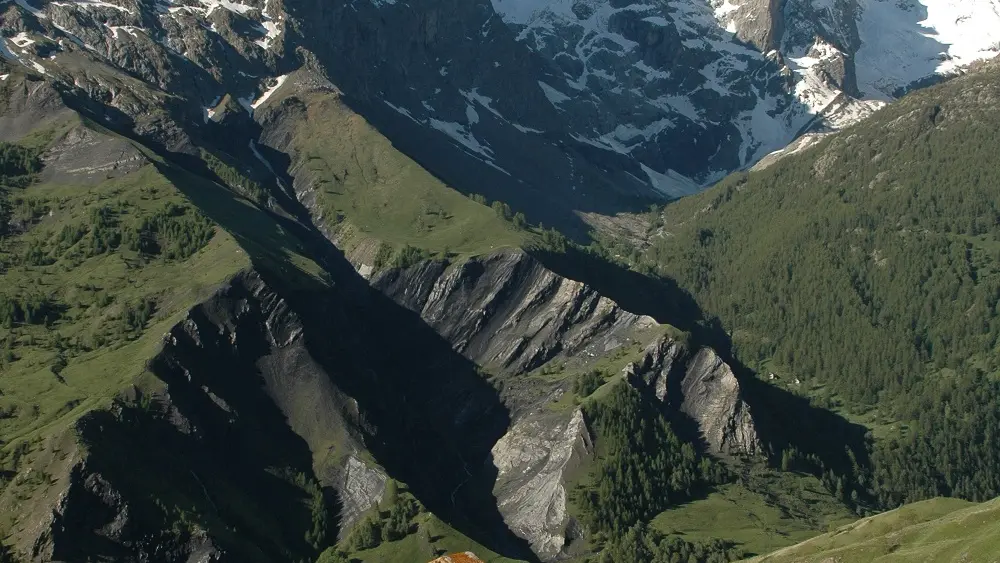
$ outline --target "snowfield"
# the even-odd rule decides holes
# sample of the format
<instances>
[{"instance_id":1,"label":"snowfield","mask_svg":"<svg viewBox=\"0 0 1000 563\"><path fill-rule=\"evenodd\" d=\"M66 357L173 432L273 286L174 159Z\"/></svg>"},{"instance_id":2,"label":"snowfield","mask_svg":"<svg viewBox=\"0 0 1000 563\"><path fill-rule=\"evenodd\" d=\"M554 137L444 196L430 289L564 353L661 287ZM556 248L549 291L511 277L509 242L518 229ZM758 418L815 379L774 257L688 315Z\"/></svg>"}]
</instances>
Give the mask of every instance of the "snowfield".
<instances>
[{"instance_id":1,"label":"snowfield","mask_svg":"<svg viewBox=\"0 0 1000 563\"><path fill-rule=\"evenodd\" d=\"M976 61L996 56L1000 47L1000 0L923 0L906 2L898 0L861 0L862 12L859 21L859 34L863 45L855 56L859 87L864 96L882 100L892 100L895 90L935 74L951 74Z\"/></svg>"}]
</instances>

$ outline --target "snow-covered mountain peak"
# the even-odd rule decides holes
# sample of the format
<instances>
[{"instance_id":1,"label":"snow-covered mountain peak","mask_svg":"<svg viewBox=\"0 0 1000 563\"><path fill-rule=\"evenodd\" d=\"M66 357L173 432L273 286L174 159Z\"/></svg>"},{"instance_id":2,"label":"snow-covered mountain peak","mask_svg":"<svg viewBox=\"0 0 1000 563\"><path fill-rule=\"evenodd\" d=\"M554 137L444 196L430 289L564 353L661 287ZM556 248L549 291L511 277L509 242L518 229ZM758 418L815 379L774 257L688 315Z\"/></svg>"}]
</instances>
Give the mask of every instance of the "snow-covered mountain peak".
<instances>
[{"instance_id":1,"label":"snow-covered mountain peak","mask_svg":"<svg viewBox=\"0 0 1000 563\"><path fill-rule=\"evenodd\" d=\"M864 96L887 100L897 96L910 85L925 80L930 76L951 74L976 61L996 56L1000 48L1000 0L859 0L858 30L861 46L855 57L859 89Z\"/></svg>"},{"instance_id":2,"label":"snow-covered mountain peak","mask_svg":"<svg viewBox=\"0 0 1000 563\"><path fill-rule=\"evenodd\" d=\"M912 87L960 70L972 62L995 55L1000 45L1000 0L491 0L496 11L524 43L551 62L554 75L540 84L553 105L582 125L576 139L640 160L644 170L691 178L694 185L711 182L721 174L745 166L782 147L804 131L834 129L856 122ZM675 193L693 184L675 184Z\"/></svg>"},{"instance_id":3,"label":"snow-covered mountain peak","mask_svg":"<svg viewBox=\"0 0 1000 563\"><path fill-rule=\"evenodd\" d=\"M74 69L78 55L113 67L186 101L202 126L222 119L220 105L250 119L287 74L305 63L324 69L369 112L389 112L380 125L416 140L420 134L451 145L474 163L454 165L456 177L479 165L498 175L497 186L535 174L532 186L590 200L578 206L602 210L601 191L678 196L695 191L735 170L748 167L806 133L836 129L858 121L915 85L922 85L997 53L1000 42L1000 0L491 0L491 4L450 1L354 0L333 5L317 0L0 0L7 20L0 20L0 57L88 92L106 91L115 104L131 104L118 86Z\"/></svg>"}]
</instances>

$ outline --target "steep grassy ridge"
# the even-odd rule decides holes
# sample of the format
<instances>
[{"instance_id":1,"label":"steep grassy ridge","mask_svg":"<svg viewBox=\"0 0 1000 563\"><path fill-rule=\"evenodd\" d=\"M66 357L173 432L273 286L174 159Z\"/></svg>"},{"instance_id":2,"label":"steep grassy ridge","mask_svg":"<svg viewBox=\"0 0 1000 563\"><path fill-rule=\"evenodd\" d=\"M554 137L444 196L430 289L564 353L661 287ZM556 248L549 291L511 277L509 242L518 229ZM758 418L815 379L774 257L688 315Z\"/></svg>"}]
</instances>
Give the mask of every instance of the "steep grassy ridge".
<instances>
[{"instance_id":1,"label":"steep grassy ridge","mask_svg":"<svg viewBox=\"0 0 1000 563\"><path fill-rule=\"evenodd\" d=\"M942 563L974 561L988 563L1000 561L1000 499L976 505L955 499L938 498L905 506L896 510L861 520L797 545L751 560L760 563L798 562L802 563L835 561L846 563Z\"/></svg>"},{"instance_id":2,"label":"steep grassy ridge","mask_svg":"<svg viewBox=\"0 0 1000 563\"><path fill-rule=\"evenodd\" d=\"M295 176L295 186L302 200L312 209L315 220L333 233L340 247L349 253L358 245L386 243L393 252L410 245L435 255L451 254L470 255L483 253L506 246L518 246L526 242L526 234L485 205L474 201L443 183L401 152L359 115L351 110L332 89L314 89L308 84L299 84L298 80L308 80L305 72L293 76L269 104L268 112L261 118L266 127L264 141L290 154L292 159L289 172ZM286 132L291 141L284 147Z\"/></svg>"}]
</instances>

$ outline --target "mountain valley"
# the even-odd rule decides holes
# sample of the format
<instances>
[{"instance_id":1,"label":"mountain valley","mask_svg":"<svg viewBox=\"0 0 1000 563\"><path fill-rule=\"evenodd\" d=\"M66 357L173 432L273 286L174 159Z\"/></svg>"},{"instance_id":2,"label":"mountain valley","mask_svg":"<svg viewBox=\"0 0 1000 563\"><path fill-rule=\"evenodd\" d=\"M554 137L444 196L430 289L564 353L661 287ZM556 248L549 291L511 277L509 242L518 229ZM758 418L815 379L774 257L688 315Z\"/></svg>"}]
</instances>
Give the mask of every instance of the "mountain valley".
<instances>
[{"instance_id":1,"label":"mountain valley","mask_svg":"<svg viewBox=\"0 0 1000 563\"><path fill-rule=\"evenodd\" d=\"M1000 495L997 324L1000 204L993 154L998 130L1000 2L936 0L496 0L488 2L369 0L126 0L54 2L11 0L0 9L0 561L167 561L422 562L468 551L483 561L891 561L989 560L998 535L988 515Z\"/></svg>"}]
</instances>

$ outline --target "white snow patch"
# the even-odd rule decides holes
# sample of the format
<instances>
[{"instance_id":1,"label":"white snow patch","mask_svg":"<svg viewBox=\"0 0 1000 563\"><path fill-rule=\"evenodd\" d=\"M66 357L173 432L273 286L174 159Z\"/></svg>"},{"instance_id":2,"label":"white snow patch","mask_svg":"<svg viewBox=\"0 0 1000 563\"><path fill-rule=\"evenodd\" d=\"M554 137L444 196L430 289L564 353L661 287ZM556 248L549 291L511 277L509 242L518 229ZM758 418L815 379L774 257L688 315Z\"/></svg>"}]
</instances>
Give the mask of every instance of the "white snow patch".
<instances>
[{"instance_id":1,"label":"white snow patch","mask_svg":"<svg viewBox=\"0 0 1000 563\"><path fill-rule=\"evenodd\" d=\"M646 74L647 80L664 79L669 79L671 75L669 72L664 71L652 68L642 60L633 63L633 66Z\"/></svg>"},{"instance_id":2,"label":"white snow patch","mask_svg":"<svg viewBox=\"0 0 1000 563\"><path fill-rule=\"evenodd\" d=\"M446 135L460 144L473 156L482 161L486 164L510 176L510 173L495 164L493 152L490 148L479 141L466 127L459 123L453 122L448 122L430 118L428 122L430 126Z\"/></svg>"},{"instance_id":3,"label":"white snow patch","mask_svg":"<svg viewBox=\"0 0 1000 563\"><path fill-rule=\"evenodd\" d=\"M670 118L661 118L640 129L634 125L630 124L620 124L609 134L602 136L600 140L612 146L616 147L615 151L626 153L630 152L640 140L648 141L666 129L672 128L675 124Z\"/></svg>"},{"instance_id":4,"label":"white snow patch","mask_svg":"<svg viewBox=\"0 0 1000 563\"><path fill-rule=\"evenodd\" d=\"M212 119L216 113L216 109L221 100L221 96L217 96L208 106L203 108L203 115L204 123L208 123L210 119Z\"/></svg>"},{"instance_id":5,"label":"white snow patch","mask_svg":"<svg viewBox=\"0 0 1000 563\"><path fill-rule=\"evenodd\" d=\"M200 3L208 7L207 15L211 14L212 11L218 7L221 7L235 13L243 14L255 8L252 6L238 3L227 0L199 0Z\"/></svg>"},{"instance_id":6,"label":"white snow patch","mask_svg":"<svg viewBox=\"0 0 1000 563\"><path fill-rule=\"evenodd\" d=\"M701 118L698 111L693 104L688 96L667 96L667 97L660 98L675 111L697 123L698 123Z\"/></svg>"},{"instance_id":7,"label":"white snow patch","mask_svg":"<svg viewBox=\"0 0 1000 563\"><path fill-rule=\"evenodd\" d=\"M249 114L253 115L253 109L252 104L253 100L248 96L243 97L237 97L236 100Z\"/></svg>"},{"instance_id":8,"label":"white snow patch","mask_svg":"<svg viewBox=\"0 0 1000 563\"><path fill-rule=\"evenodd\" d=\"M12 38L11 40L17 47L22 48L26 47L36 42L29 37L28 37L27 33L22 31Z\"/></svg>"},{"instance_id":9,"label":"white snow patch","mask_svg":"<svg viewBox=\"0 0 1000 563\"><path fill-rule=\"evenodd\" d=\"M2 74L4 75L0 75L0 81L6 81L10 75L11 74Z\"/></svg>"},{"instance_id":10,"label":"white snow patch","mask_svg":"<svg viewBox=\"0 0 1000 563\"><path fill-rule=\"evenodd\" d=\"M18 5L33 15L41 19L47 19L46 15L38 9L28 4L26 0L14 0Z\"/></svg>"},{"instance_id":11,"label":"white snow patch","mask_svg":"<svg viewBox=\"0 0 1000 563\"><path fill-rule=\"evenodd\" d=\"M119 31L123 31L130 35L131 37L136 38L138 37L138 32L143 31L143 29L138 27L132 26L113 26L106 24L105 25L112 33L113 39L117 40L119 37Z\"/></svg>"},{"instance_id":12,"label":"white snow patch","mask_svg":"<svg viewBox=\"0 0 1000 563\"><path fill-rule=\"evenodd\" d=\"M510 121L503 116L499 111L492 107L493 99L480 93L478 87L468 91L460 90L461 95L469 102L475 102L501 120L509 124L522 133L543 133L543 131L524 126ZM467 108L467 115L470 109L474 112L470 104ZM424 102L426 108L433 111L428 104ZM478 122L478 114L476 114L476 119ZM470 123L476 122L469 119Z\"/></svg>"},{"instance_id":13,"label":"white snow patch","mask_svg":"<svg viewBox=\"0 0 1000 563\"><path fill-rule=\"evenodd\" d=\"M84 9L101 7L114 9L127 14L133 14L133 11L121 6L112 3L95 0L74 0L71 2L53 2L50 4L57 6L76 6Z\"/></svg>"},{"instance_id":14,"label":"white snow patch","mask_svg":"<svg viewBox=\"0 0 1000 563\"><path fill-rule=\"evenodd\" d=\"M46 69L36 61L22 59L22 58L14 54L7 45L8 39L4 38L0 38L0 55L8 59L19 63L27 67L34 68L38 73L47 74Z\"/></svg>"},{"instance_id":15,"label":"white snow patch","mask_svg":"<svg viewBox=\"0 0 1000 563\"><path fill-rule=\"evenodd\" d=\"M611 139L609 135L606 135L599 140L591 139L575 133L570 136L575 140L604 150L625 155L629 155L629 149Z\"/></svg>"},{"instance_id":16,"label":"white snow patch","mask_svg":"<svg viewBox=\"0 0 1000 563\"><path fill-rule=\"evenodd\" d=\"M493 5L495 10L505 21L515 23L527 23L532 20L535 15L542 12L548 8L548 4L558 4L558 0L554 2L546 2L542 0L493 0Z\"/></svg>"},{"instance_id":17,"label":"white snow patch","mask_svg":"<svg viewBox=\"0 0 1000 563\"><path fill-rule=\"evenodd\" d=\"M975 61L996 56L1000 47L1000 0L916 0L912 2L901 2L878 0L861 0L863 11L858 24L862 45L856 56L858 85L864 96L887 101L892 99L894 90L931 75L953 73Z\"/></svg>"},{"instance_id":18,"label":"white snow patch","mask_svg":"<svg viewBox=\"0 0 1000 563\"><path fill-rule=\"evenodd\" d=\"M640 165L646 174L652 187L657 191L664 195L671 197L679 197L696 193L701 189L699 185L687 177L669 169L664 173L657 172L644 164Z\"/></svg>"},{"instance_id":19,"label":"white snow patch","mask_svg":"<svg viewBox=\"0 0 1000 563\"><path fill-rule=\"evenodd\" d=\"M725 23L731 13L736 11L739 9L739 5L733 3L733 0L712 0L712 4L714 8L714 15L720 23Z\"/></svg>"},{"instance_id":20,"label":"white snow patch","mask_svg":"<svg viewBox=\"0 0 1000 563\"><path fill-rule=\"evenodd\" d=\"M494 115L502 120L507 121L497 110L492 107L493 99L481 94L480 95L478 87L468 91L460 90L460 92L467 101L477 103Z\"/></svg>"},{"instance_id":21,"label":"white snow patch","mask_svg":"<svg viewBox=\"0 0 1000 563\"><path fill-rule=\"evenodd\" d=\"M546 97L552 104L558 108L558 105L570 99L570 97L557 90L553 87L542 81L538 81L538 83Z\"/></svg>"},{"instance_id":22,"label":"white snow patch","mask_svg":"<svg viewBox=\"0 0 1000 563\"><path fill-rule=\"evenodd\" d=\"M475 124L479 122L479 116L475 109L471 104L467 104L466 109L466 117L467 121L470 125Z\"/></svg>"},{"instance_id":23,"label":"white snow patch","mask_svg":"<svg viewBox=\"0 0 1000 563\"><path fill-rule=\"evenodd\" d=\"M258 151L256 142L252 139L249 142L249 147L254 155L268 170L275 178L279 186L285 189L285 183L277 173L268 160Z\"/></svg>"},{"instance_id":24,"label":"white snow patch","mask_svg":"<svg viewBox=\"0 0 1000 563\"><path fill-rule=\"evenodd\" d=\"M517 123L510 123L513 127L522 133L530 133L539 134L544 133L544 131L524 126Z\"/></svg>"},{"instance_id":25,"label":"white snow patch","mask_svg":"<svg viewBox=\"0 0 1000 563\"><path fill-rule=\"evenodd\" d=\"M251 109L255 110L263 104L281 87L288 77L288 74L276 77L275 83L250 105Z\"/></svg>"},{"instance_id":26,"label":"white snow patch","mask_svg":"<svg viewBox=\"0 0 1000 563\"><path fill-rule=\"evenodd\" d=\"M430 118L429 123L431 127L444 133L461 144L468 149L490 160L494 158L492 150L481 143L470 133L464 125L456 122L448 122Z\"/></svg>"},{"instance_id":27,"label":"white snow patch","mask_svg":"<svg viewBox=\"0 0 1000 563\"><path fill-rule=\"evenodd\" d=\"M818 38L807 53L800 57L789 56L786 60L789 68L800 78L795 85L795 95L809 110L814 115L822 114L830 104L843 94L836 86L827 83L817 67L823 62L831 58L840 56L840 52L833 46Z\"/></svg>"},{"instance_id":28,"label":"white snow patch","mask_svg":"<svg viewBox=\"0 0 1000 563\"><path fill-rule=\"evenodd\" d=\"M7 40L3 38L0 38L0 55L11 60L15 61L20 62L20 59L10 51L6 44Z\"/></svg>"},{"instance_id":29,"label":"white snow patch","mask_svg":"<svg viewBox=\"0 0 1000 563\"><path fill-rule=\"evenodd\" d=\"M266 50L269 49L274 40L279 36L281 32L277 24L274 21L266 20L261 23L261 30L264 34L264 37L253 42Z\"/></svg>"},{"instance_id":30,"label":"white snow patch","mask_svg":"<svg viewBox=\"0 0 1000 563\"><path fill-rule=\"evenodd\" d=\"M583 20L573 10L576 0L492 0L494 8L506 23L524 26L518 36L519 40L531 40L539 49L547 43L547 38L554 36L558 41L564 42L568 36L572 41L567 47L565 54L580 61L584 70L578 77L569 77L568 85L578 90L584 89L590 76L596 73L590 66L590 59L593 55L612 53L619 56L633 52L639 47L637 43L612 30L610 23L615 16L621 12L648 13L653 23L659 24L668 22L658 14L664 13L664 7L659 5L633 4L622 7L615 7L609 2L598 0L590 0L583 2L591 11ZM572 31L567 33L559 33L565 29Z\"/></svg>"},{"instance_id":31,"label":"white snow patch","mask_svg":"<svg viewBox=\"0 0 1000 563\"><path fill-rule=\"evenodd\" d=\"M423 124L422 122L413 116L411 112L405 108L395 105L383 99L383 103L385 104L395 111L407 117L415 122Z\"/></svg>"}]
</instances>

